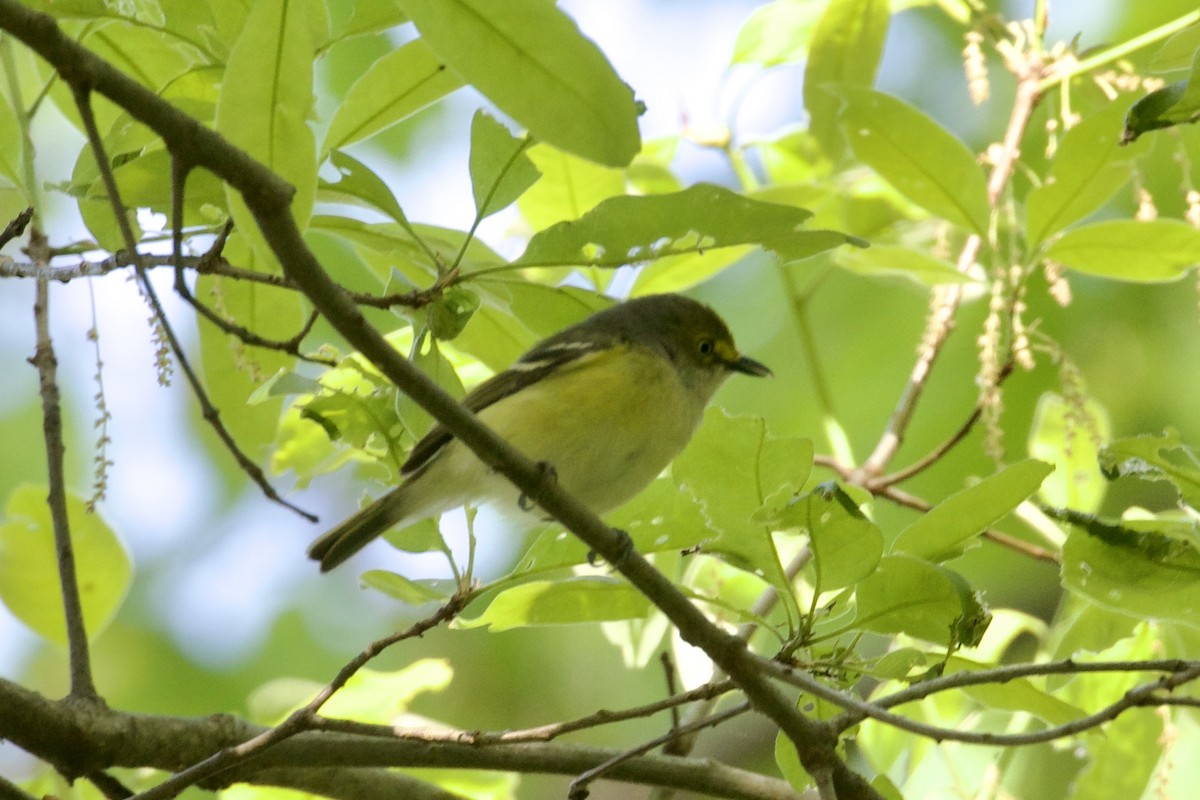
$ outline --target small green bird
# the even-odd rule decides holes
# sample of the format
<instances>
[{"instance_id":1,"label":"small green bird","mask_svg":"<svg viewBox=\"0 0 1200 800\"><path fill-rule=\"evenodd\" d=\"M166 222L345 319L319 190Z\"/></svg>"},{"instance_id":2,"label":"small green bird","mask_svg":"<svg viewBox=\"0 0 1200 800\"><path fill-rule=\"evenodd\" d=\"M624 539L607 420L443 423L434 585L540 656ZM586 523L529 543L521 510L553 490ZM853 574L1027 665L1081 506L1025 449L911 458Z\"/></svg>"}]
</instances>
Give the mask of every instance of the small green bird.
<instances>
[{"instance_id":1,"label":"small green bird","mask_svg":"<svg viewBox=\"0 0 1200 800\"><path fill-rule=\"evenodd\" d=\"M691 439L713 394L733 371L753 376L772 375L766 366L739 353L725 322L708 307L683 296L666 294L638 298L607 308L539 343L508 368L478 386L462 401L478 418L530 459L551 465L562 488L598 514L627 502L656 478ZM401 469L402 483L316 540L307 553L328 572L390 528L410 524L470 502L518 506L519 492L506 478L490 469L445 429L436 425L414 448Z\"/></svg>"}]
</instances>

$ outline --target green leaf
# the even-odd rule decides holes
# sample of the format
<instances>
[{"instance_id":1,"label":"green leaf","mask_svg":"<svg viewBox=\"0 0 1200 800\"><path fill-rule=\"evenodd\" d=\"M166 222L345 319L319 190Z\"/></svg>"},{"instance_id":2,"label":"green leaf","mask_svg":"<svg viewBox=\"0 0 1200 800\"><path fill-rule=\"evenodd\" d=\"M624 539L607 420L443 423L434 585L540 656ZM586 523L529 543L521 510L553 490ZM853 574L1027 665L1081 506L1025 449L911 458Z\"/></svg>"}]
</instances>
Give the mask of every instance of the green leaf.
<instances>
[{"instance_id":1,"label":"green leaf","mask_svg":"<svg viewBox=\"0 0 1200 800\"><path fill-rule=\"evenodd\" d=\"M1068 592L1063 596L1054 624L1050 631L1052 638L1046 651L1051 659L1078 658L1084 653L1098 653L1131 636L1137 623L1135 618L1126 614L1120 614L1094 604L1080 594ZM1050 677L1047 682L1053 687L1068 683L1071 677Z\"/></svg>"},{"instance_id":2,"label":"green leaf","mask_svg":"<svg viewBox=\"0 0 1200 800\"><path fill-rule=\"evenodd\" d=\"M497 632L519 627L619 620L646 616L651 607L648 600L624 580L597 576L581 576L555 581L532 581L498 593L481 616L471 619L460 617L457 624L468 628L486 626Z\"/></svg>"},{"instance_id":3,"label":"green leaf","mask_svg":"<svg viewBox=\"0 0 1200 800\"><path fill-rule=\"evenodd\" d=\"M1076 528L1071 531L1063 548L1062 573L1064 586L1107 609L1147 619L1167 620L1191 627L1200 626L1200 553L1191 545L1159 535L1125 533L1120 530L1093 525L1090 529Z\"/></svg>"},{"instance_id":4,"label":"green leaf","mask_svg":"<svg viewBox=\"0 0 1200 800\"><path fill-rule=\"evenodd\" d=\"M699 502L689 492L681 492L674 479L658 478L628 503L605 515L606 523L629 534L636 551L642 554L670 551L685 551L717 537L717 532L709 526ZM524 555L514 572L518 574L536 573L584 563L587 558L587 547L576 537L557 526L552 526L537 538Z\"/></svg>"},{"instance_id":5,"label":"green leaf","mask_svg":"<svg viewBox=\"0 0 1200 800\"><path fill-rule=\"evenodd\" d=\"M1170 771L1169 761L1163 764L1164 753L1164 718L1147 711L1125 713L1105 725L1103 735L1089 736L1087 751L1088 763L1072 783L1072 793L1064 800L1090 800L1094 798L1125 798L1162 796L1165 792Z\"/></svg>"},{"instance_id":6,"label":"green leaf","mask_svg":"<svg viewBox=\"0 0 1200 800\"><path fill-rule=\"evenodd\" d=\"M551 3L541 0L509 0L501 4L482 0L403 0L403 5L430 47L468 82L540 140L607 166L625 166L641 149L637 123L638 109L631 89L620 80L599 48L581 34L573 20Z\"/></svg>"},{"instance_id":7,"label":"green leaf","mask_svg":"<svg viewBox=\"0 0 1200 800\"><path fill-rule=\"evenodd\" d=\"M407 218L392 192L383 179L368 167L352 157L336 149L330 155L330 162L337 172L337 181L328 181L321 177L319 185L319 198L327 202L349 202L362 205L382 212L397 222L405 222Z\"/></svg>"},{"instance_id":8,"label":"green leaf","mask_svg":"<svg viewBox=\"0 0 1200 800\"><path fill-rule=\"evenodd\" d=\"M883 553L884 540L882 531L859 511L850 497L837 485L820 487L788 504L779 516L778 525L782 527L801 527L808 533L813 551L816 576L816 589L818 593L847 587L865 578L874 571Z\"/></svg>"},{"instance_id":9,"label":"green leaf","mask_svg":"<svg viewBox=\"0 0 1200 800\"><path fill-rule=\"evenodd\" d=\"M432 303L426 307L427 323L429 329L436 339L443 341L452 340L459 336L481 304L480 297L476 292L460 287L453 287L443 293Z\"/></svg>"},{"instance_id":10,"label":"green leaf","mask_svg":"<svg viewBox=\"0 0 1200 800\"><path fill-rule=\"evenodd\" d=\"M114 176L120 189L123 202L130 208L148 208L167 215L171 210L171 173L170 154L164 149L151 149L142 155L125 162L114 170ZM207 225L213 222L212 207L221 207L225 198L222 182L207 170L194 170L187 179L184 207L184 225Z\"/></svg>"},{"instance_id":11,"label":"green leaf","mask_svg":"<svg viewBox=\"0 0 1200 800\"><path fill-rule=\"evenodd\" d=\"M368 138L400 122L463 86L461 78L438 58L424 40L419 39L408 43L380 58L351 87L334 115L322 146L322 152L333 151Z\"/></svg>"},{"instance_id":12,"label":"green leaf","mask_svg":"<svg viewBox=\"0 0 1200 800\"><path fill-rule=\"evenodd\" d=\"M1046 477L1053 470L1053 466L1036 460L1026 460L1009 466L974 485L954 494L917 519L900 533L893 545L893 552L905 552L918 557L936 561L943 561L961 554L966 544L985 528L1005 516L1036 491Z\"/></svg>"},{"instance_id":13,"label":"green leaf","mask_svg":"<svg viewBox=\"0 0 1200 800\"><path fill-rule=\"evenodd\" d=\"M974 279L958 270L951 264L920 250L898 245L873 245L866 249L842 249L836 253L835 262L840 266L854 272L866 275L879 275L894 274L906 277L926 286L973 283Z\"/></svg>"},{"instance_id":14,"label":"green leaf","mask_svg":"<svg viewBox=\"0 0 1200 800\"><path fill-rule=\"evenodd\" d=\"M411 361L452 397L459 399L465 397L465 389L456 369L437 339L431 336L423 336L411 356ZM432 417L422 406L406 394L396 393L396 411L406 430L414 433L427 431L432 426Z\"/></svg>"},{"instance_id":15,"label":"green leaf","mask_svg":"<svg viewBox=\"0 0 1200 800\"><path fill-rule=\"evenodd\" d=\"M1121 109L1119 105L1113 104L1086 119L1068 132L1058 147L1045 183L1029 193L1026 203L1027 226L1026 237L1031 247L1035 247L1049 237L1100 208L1131 178L1135 161L1146 152L1147 147L1140 145L1122 147L1118 131Z\"/></svg>"},{"instance_id":16,"label":"green leaf","mask_svg":"<svg viewBox=\"0 0 1200 800\"><path fill-rule=\"evenodd\" d=\"M446 543L441 534L437 518L429 518L399 529L393 529L384 534L385 540L394 547L402 551L412 553L439 552L449 552Z\"/></svg>"},{"instance_id":17,"label":"green leaf","mask_svg":"<svg viewBox=\"0 0 1200 800\"><path fill-rule=\"evenodd\" d=\"M314 203L317 173L315 141L307 122L313 107L314 19L324 14L324 7L313 0L262 0L251 5L242 30L229 55L216 112L216 131L297 188L290 205L299 228L305 229ZM267 264L274 261L253 217L235 189L226 186L229 208L239 232L248 237Z\"/></svg>"},{"instance_id":18,"label":"green leaf","mask_svg":"<svg viewBox=\"0 0 1200 800\"><path fill-rule=\"evenodd\" d=\"M1111 436L1111 426L1107 412L1100 404L1090 398L1084 402L1069 403L1057 394L1048 391L1040 397L1035 412L1028 448L1030 456L1055 465L1055 470L1041 485L1040 493L1047 503L1084 512L1096 511L1104 496L1106 484L1098 465L1099 445Z\"/></svg>"},{"instance_id":19,"label":"green leaf","mask_svg":"<svg viewBox=\"0 0 1200 800\"><path fill-rule=\"evenodd\" d=\"M1200 47L1200 25L1193 24L1168 38L1152 58L1148 66L1149 71L1156 73L1185 72L1190 70L1194 61L1196 52Z\"/></svg>"},{"instance_id":20,"label":"green leaf","mask_svg":"<svg viewBox=\"0 0 1200 800\"><path fill-rule=\"evenodd\" d=\"M13 185L21 188L26 197L33 193L33 187L24 186L26 180L25 159L29 157L25 147L25 140L11 99L0 95L0 174Z\"/></svg>"},{"instance_id":21,"label":"green leaf","mask_svg":"<svg viewBox=\"0 0 1200 800\"><path fill-rule=\"evenodd\" d=\"M252 404L263 402L273 397L284 396L292 396L302 394L310 394L320 389L320 383L312 378L281 369L260 385L247 401Z\"/></svg>"},{"instance_id":22,"label":"green leaf","mask_svg":"<svg viewBox=\"0 0 1200 800\"><path fill-rule=\"evenodd\" d=\"M163 35L162 26L166 21L160 16L156 19L147 19L147 27L117 23L100 25L93 29L84 42L96 55L105 60L121 72L131 76L156 92L191 66L184 47L173 37Z\"/></svg>"},{"instance_id":23,"label":"green leaf","mask_svg":"<svg viewBox=\"0 0 1200 800\"><path fill-rule=\"evenodd\" d=\"M1062 725L1084 716L1086 711L1036 687L1030 679L1018 678L1001 683L984 684L963 688L966 694L986 707L1011 712L1027 712L1049 725ZM949 659L945 675L988 669L991 665L956 656Z\"/></svg>"},{"instance_id":24,"label":"green leaf","mask_svg":"<svg viewBox=\"0 0 1200 800\"><path fill-rule=\"evenodd\" d=\"M872 85L880 62L888 29L890 12L888 0L831 0L821 18L809 46L809 56L804 75L804 105L811 119L809 128L831 160L835 160L842 154L845 145L838 119L841 102L835 87L868 87Z\"/></svg>"},{"instance_id":25,"label":"green leaf","mask_svg":"<svg viewBox=\"0 0 1200 800\"><path fill-rule=\"evenodd\" d=\"M844 90L845 104L842 113L842 125L856 156L871 167L907 198L936 216L983 236L988 230L989 209L985 176L974 155L961 141L925 114L899 99L873 90L848 88Z\"/></svg>"},{"instance_id":26,"label":"green leaf","mask_svg":"<svg viewBox=\"0 0 1200 800\"><path fill-rule=\"evenodd\" d=\"M373 589L408 605L417 606L435 602L444 602L453 593L454 585L452 581L433 579L411 579L393 572L382 570L370 570L359 576L363 587Z\"/></svg>"},{"instance_id":27,"label":"green leaf","mask_svg":"<svg viewBox=\"0 0 1200 800\"><path fill-rule=\"evenodd\" d=\"M535 235L517 263L547 265L583 265L614 267L678 254L700 252L733 245L758 244L779 254L785 260L795 260L844 243L862 244L854 237L831 231L805 231L797 229L812 213L790 206L753 200L715 185L701 183L677 193L645 196L618 196L604 201L578 220L559 223Z\"/></svg>"},{"instance_id":28,"label":"green leaf","mask_svg":"<svg viewBox=\"0 0 1200 800\"><path fill-rule=\"evenodd\" d=\"M249 401L264 380L282 370L290 371L295 362L294 357L278 350L248 347L235 337L206 322L199 324L200 354L208 397L220 411L222 422L243 451L255 460L265 455L273 439L282 406L282 397L259 398L253 405ZM227 319L237 320L257 334L272 340L286 340L296 335L305 322L301 299L294 291L203 274L197 280L195 291L197 297L209 299ZM214 437L205 437L204 444L221 453L219 463L231 485L240 485L247 477L228 456L224 446ZM235 236L227 242L225 253L233 263L253 268L255 260L245 249L246 241Z\"/></svg>"},{"instance_id":29,"label":"green leaf","mask_svg":"<svg viewBox=\"0 0 1200 800\"><path fill-rule=\"evenodd\" d=\"M475 236L468 241L466 232L425 225L412 225L407 228L395 223L367 223L347 217L319 215L313 218L311 229L328 234L359 246L359 255L379 280L381 286L395 288L396 272L400 273L407 284L399 290L429 283L445 272L448 265L454 262L466 241L466 251L460 266L463 273L468 274L480 269L500 266L506 263ZM414 237L419 236L424 248Z\"/></svg>"},{"instance_id":30,"label":"green leaf","mask_svg":"<svg viewBox=\"0 0 1200 800\"><path fill-rule=\"evenodd\" d=\"M669 256L658 259L640 270L636 276L630 296L635 297L653 294L679 292L702 283L738 263L754 249L749 246L734 246L707 251Z\"/></svg>"},{"instance_id":31,"label":"green leaf","mask_svg":"<svg viewBox=\"0 0 1200 800\"><path fill-rule=\"evenodd\" d=\"M1045 253L1047 259L1063 263L1077 271L1101 277L1134 282L1164 282L1178 279L1200 260L1200 232L1181 220L1159 219L1145 222L1124 219L1094 223L1070 230L1049 246Z\"/></svg>"},{"instance_id":32,"label":"green leaf","mask_svg":"<svg viewBox=\"0 0 1200 800\"><path fill-rule=\"evenodd\" d=\"M416 698L425 693L441 691L448 687L453 675L452 666L444 659L420 659L399 670L387 672L364 668L354 673L342 688L326 701L321 710L323 716L379 724L395 724ZM255 689L249 696L246 703L250 719L261 724L276 725L293 712L308 703L324 687L323 683L290 677L272 680Z\"/></svg>"},{"instance_id":33,"label":"green leaf","mask_svg":"<svg viewBox=\"0 0 1200 800\"><path fill-rule=\"evenodd\" d=\"M815 25L821 12L821 5L813 0L776 0L757 8L744 23L738 32L730 65L751 64L767 67L798 62L805 58Z\"/></svg>"},{"instance_id":34,"label":"green leaf","mask_svg":"<svg viewBox=\"0 0 1200 800\"><path fill-rule=\"evenodd\" d=\"M401 7L402 3L397 0L375 0L367 3L354 3L349 16L337 29L333 36L335 41L366 34L384 31L402 24L408 20Z\"/></svg>"},{"instance_id":35,"label":"green leaf","mask_svg":"<svg viewBox=\"0 0 1200 800\"><path fill-rule=\"evenodd\" d=\"M731 417L717 406L706 412L705 421L688 447L672 466L672 477L700 502L711 527L719 533L719 538L705 548L733 558L736 564L761 576L778 587L787 586L768 526L754 519L761 509L781 506L803 486L811 470L814 446L810 440L794 438L776 438L769 435L762 420L745 417Z\"/></svg>"},{"instance_id":36,"label":"green leaf","mask_svg":"<svg viewBox=\"0 0 1200 800\"><path fill-rule=\"evenodd\" d=\"M320 390L314 394L297 396L281 417L271 464L274 473L293 470L301 487L317 475L335 471L351 460L390 458L392 468L384 478L395 476L404 457L398 442L403 430L395 411L395 387L371 368L365 368L356 356L343 361L340 366L328 370L319 378ZM388 338L396 346L396 336Z\"/></svg>"},{"instance_id":37,"label":"green leaf","mask_svg":"<svg viewBox=\"0 0 1200 800\"><path fill-rule=\"evenodd\" d=\"M1145 436L1120 439L1109 444L1100 453L1101 468L1109 479L1127 475L1135 475L1146 480L1165 480L1172 484L1181 500L1194 508L1200 508L1200 468L1196 468L1197 460L1194 450L1181 442L1178 430L1167 430L1162 436Z\"/></svg>"},{"instance_id":38,"label":"green leaf","mask_svg":"<svg viewBox=\"0 0 1200 800\"><path fill-rule=\"evenodd\" d=\"M781 730L775 737L774 752L775 762L784 778L796 792L804 792L813 786L813 780L800 761L795 745Z\"/></svg>"},{"instance_id":39,"label":"green leaf","mask_svg":"<svg viewBox=\"0 0 1200 800\"><path fill-rule=\"evenodd\" d=\"M883 633L903 633L935 643L949 646L977 644L986 628L989 617L962 578L948 569L905 555L889 555L881 559L875 572L859 583L856 590L857 602L857 625L865 629Z\"/></svg>"},{"instance_id":40,"label":"green leaf","mask_svg":"<svg viewBox=\"0 0 1200 800\"><path fill-rule=\"evenodd\" d=\"M1155 91L1137 101L1128 111L1121 141L1126 143L1134 141L1145 132L1196 122L1200 117L1200 49L1194 53L1189 78Z\"/></svg>"},{"instance_id":41,"label":"green leaf","mask_svg":"<svg viewBox=\"0 0 1200 800\"><path fill-rule=\"evenodd\" d=\"M466 769L451 769L444 767L422 768L405 768L404 772L411 777L440 788L442 792L422 790L422 793L475 800L512 800L520 796L521 775L513 773ZM281 800L275 796L261 800Z\"/></svg>"},{"instance_id":42,"label":"green leaf","mask_svg":"<svg viewBox=\"0 0 1200 800\"><path fill-rule=\"evenodd\" d=\"M525 152L530 140L513 137L506 127L481 110L474 115L471 131L470 171L477 218L481 218L507 207L525 192L541 175Z\"/></svg>"},{"instance_id":43,"label":"green leaf","mask_svg":"<svg viewBox=\"0 0 1200 800\"><path fill-rule=\"evenodd\" d=\"M542 176L517 202L521 214L534 230L542 230L559 221L577 219L605 199L624 194L626 188L624 171L596 164L540 142L525 152Z\"/></svg>"},{"instance_id":44,"label":"green leaf","mask_svg":"<svg viewBox=\"0 0 1200 800\"><path fill-rule=\"evenodd\" d=\"M929 662L928 656L919 649L912 647L901 647L887 653L872 664L870 670L871 676L880 679L905 680L917 670L924 672Z\"/></svg>"},{"instance_id":45,"label":"green leaf","mask_svg":"<svg viewBox=\"0 0 1200 800\"><path fill-rule=\"evenodd\" d=\"M48 488L43 485L22 484L13 489L5 502L4 519L0 524L0 598L14 616L43 637L58 644L67 644L66 629L51 513L47 502ZM132 567L127 553L113 531L97 513L88 513L84 499L68 494L67 511L84 622L89 639L94 639L107 627L120 607L132 580Z\"/></svg>"}]
</instances>

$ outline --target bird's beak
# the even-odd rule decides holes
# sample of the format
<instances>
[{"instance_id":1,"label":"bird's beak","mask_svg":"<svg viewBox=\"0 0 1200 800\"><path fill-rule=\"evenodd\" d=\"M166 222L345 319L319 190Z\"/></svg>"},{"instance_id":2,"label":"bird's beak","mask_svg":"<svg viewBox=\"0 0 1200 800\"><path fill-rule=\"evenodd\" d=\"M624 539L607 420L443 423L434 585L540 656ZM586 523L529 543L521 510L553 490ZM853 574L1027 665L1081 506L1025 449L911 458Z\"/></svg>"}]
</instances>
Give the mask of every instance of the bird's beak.
<instances>
[{"instance_id":1,"label":"bird's beak","mask_svg":"<svg viewBox=\"0 0 1200 800\"><path fill-rule=\"evenodd\" d=\"M740 356L736 359L728 363L729 369L745 374L756 377L765 377L772 376L773 372L765 365L757 361L745 356Z\"/></svg>"}]
</instances>

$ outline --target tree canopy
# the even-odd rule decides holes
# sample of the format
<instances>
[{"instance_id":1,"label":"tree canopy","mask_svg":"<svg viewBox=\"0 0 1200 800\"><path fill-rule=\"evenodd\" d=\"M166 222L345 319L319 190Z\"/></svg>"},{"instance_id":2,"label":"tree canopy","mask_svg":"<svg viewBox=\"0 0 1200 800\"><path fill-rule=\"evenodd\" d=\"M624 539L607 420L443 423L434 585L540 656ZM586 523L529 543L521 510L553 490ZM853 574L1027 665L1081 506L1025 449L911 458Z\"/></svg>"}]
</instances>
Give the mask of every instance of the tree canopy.
<instances>
[{"instance_id":1,"label":"tree canopy","mask_svg":"<svg viewBox=\"0 0 1200 800\"><path fill-rule=\"evenodd\" d=\"M792 0L690 7L474 0L209 0L0 0L0 270L6 388L0 397L0 797L164 798L213 790L228 798L515 798L694 794L728 798L1191 797L1200 641L1199 284L1200 14L1191 3L1107 4L1105 14L1044 0L1020 11L976 0ZM634 500L600 519L456 402L540 340L623 298L684 292L719 311L744 352L774 369L771 381L729 381L685 452ZM394 485L411 448L436 421L503 475L547 517L517 527L473 507L397 530L327 577L303 555L309 541ZM662 109L700 89L706 108ZM627 14L631 29L613 36L608 14Z\"/></svg>"}]
</instances>

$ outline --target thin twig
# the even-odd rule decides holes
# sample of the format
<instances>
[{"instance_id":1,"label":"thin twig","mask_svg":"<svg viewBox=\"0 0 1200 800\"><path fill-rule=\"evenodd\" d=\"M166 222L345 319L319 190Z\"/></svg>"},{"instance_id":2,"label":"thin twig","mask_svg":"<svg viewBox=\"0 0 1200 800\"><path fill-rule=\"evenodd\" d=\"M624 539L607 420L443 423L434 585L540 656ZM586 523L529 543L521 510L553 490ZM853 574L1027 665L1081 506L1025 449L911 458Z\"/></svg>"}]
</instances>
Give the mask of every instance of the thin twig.
<instances>
[{"instance_id":1,"label":"thin twig","mask_svg":"<svg viewBox=\"0 0 1200 800\"><path fill-rule=\"evenodd\" d=\"M1014 551L1038 560L1058 565L1061 561L1059 553L1041 547L992 528L985 528L980 532L982 537ZM860 482L856 484L871 491L873 495L890 501L898 505L910 508L923 513L932 509L934 504L892 485L880 487L873 481L868 481L864 487ZM814 458L814 464L834 471L841 479L854 484L859 478L858 474L831 456L818 454Z\"/></svg>"},{"instance_id":2,"label":"thin twig","mask_svg":"<svg viewBox=\"0 0 1200 800\"><path fill-rule=\"evenodd\" d=\"M123 250L99 260L82 259L76 264L52 267L44 267L0 256L0 277L30 278L47 277L52 281L65 283L85 277L98 277L135 266L132 258ZM469 277L474 278L481 274L477 271L466 276L451 270L443 278L428 288L397 292L382 295L366 292L345 290L352 301L361 306L386 310L398 306L419 309L434 301L439 293ZM285 275L259 272L234 266L222 258L210 260L203 256L183 255L179 260L184 267L202 275L214 275L296 291L300 291L299 286ZM173 255L157 255L138 252L137 260L145 270L175 266L176 260Z\"/></svg>"},{"instance_id":3,"label":"thin twig","mask_svg":"<svg viewBox=\"0 0 1200 800\"><path fill-rule=\"evenodd\" d=\"M765 589L756 600L750 611L751 617L759 619L764 618L771 612L779 600L778 590L772 586ZM790 583L812 559L812 550L806 546L800 549L784 569L784 577ZM689 708L683 719L677 725L690 726L695 724L712 712L716 699ZM681 736L668 744L664 749L666 754L684 756L691 752L697 740L697 736ZM759 630L759 625L753 622L748 622L740 625L735 636L746 642ZM663 791L657 795L657 800L665 800L667 793ZM721 680L722 674L714 674L714 680Z\"/></svg>"},{"instance_id":4,"label":"thin twig","mask_svg":"<svg viewBox=\"0 0 1200 800\"><path fill-rule=\"evenodd\" d=\"M1200 666L1200 662L1177 659L1137 661L1111 661L1083 662L1066 659L1052 662L1006 665L982 670L962 671L923 681L871 701L877 707L888 708L923 699L939 692L973 686L1005 683L1017 679L1040 676L1120 672L1160 672L1177 674ZM855 712L847 711L835 718L834 726L843 729L852 726L863 718Z\"/></svg>"},{"instance_id":5,"label":"thin twig","mask_svg":"<svg viewBox=\"0 0 1200 800\"><path fill-rule=\"evenodd\" d=\"M1052 741L1094 728L1114 719L1129 708L1161 704L1161 692L1166 692L1200 677L1200 662L1186 662L1186 667L1128 691L1117 701L1094 713L1064 724L1025 734L1000 734L947 728L923 723L887 710L881 702L864 701L821 684L805 671L798 671L774 661L760 659L762 669L775 677L840 706L846 712L829 721L835 730L841 731L865 719L869 718L935 741L956 741L972 744L1007 746L1034 744ZM979 683L1003 682L1013 677L991 678L992 670L982 670L975 674ZM913 695L905 698L904 702L920 698L918 687L912 687ZM970 679L963 678L961 685L970 685ZM1023 667L1036 665L1017 665Z\"/></svg>"},{"instance_id":6,"label":"thin twig","mask_svg":"<svg viewBox=\"0 0 1200 800\"><path fill-rule=\"evenodd\" d=\"M130 257L144 292L177 360L202 408L202 415L235 459L240 467L260 489L267 498L291 510L311 522L318 522L318 517L286 500L274 489L259 466L242 451L220 418L220 413L208 397L198 376L190 364L143 266L135 237L127 215L127 209L122 200L92 111L89 87L73 80L71 84L74 97L110 201Z\"/></svg>"},{"instance_id":7,"label":"thin twig","mask_svg":"<svg viewBox=\"0 0 1200 800\"><path fill-rule=\"evenodd\" d=\"M174 288L177 294L224 333L234 336L245 345L282 352L300 360L331 366L337 365L336 359L305 354L300 349L301 344L316 322L319 316L314 309L297 334L285 340L277 340L266 338L247 328L223 317L198 300L190 290L185 279L182 258L184 218L184 193L187 177L191 169L189 162L172 153L172 257L175 274ZM228 221L208 251L201 258L201 264L209 264L219 260L225 244L232 229L232 221Z\"/></svg>"},{"instance_id":8,"label":"thin twig","mask_svg":"<svg viewBox=\"0 0 1200 800\"><path fill-rule=\"evenodd\" d=\"M33 218L34 214L34 210L31 206L19 213L13 220L12 219L0 234L0 247L4 246L17 237L23 234L25 229Z\"/></svg>"},{"instance_id":9,"label":"thin twig","mask_svg":"<svg viewBox=\"0 0 1200 800\"><path fill-rule=\"evenodd\" d=\"M323 704L335 693L363 666L390 646L406 639L418 637L434 627L453 618L462 610L468 599L466 595L457 595L432 615L403 630L373 642L340 670L333 680L302 708L294 712L281 723L242 743L219 751L208 758L176 773L161 783L136 796L138 800L168 800L186 788L231 768L312 727L315 716Z\"/></svg>"},{"instance_id":10,"label":"thin twig","mask_svg":"<svg viewBox=\"0 0 1200 800\"><path fill-rule=\"evenodd\" d=\"M133 792L116 778L104 772L98 771L89 773L85 777L109 800L124 800L133 796Z\"/></svg>"},{"instance_id":11,"label":"thin twig","mask_svg":"<svg viewBox=\"0 0 1200 800\"><path fill-rule=\"evenodd\" d=\"M874 450L856 474L861 476L856 482L860 483L869 478L881 474L899 449L936 361L954 327L954 320L963 292L961 285L954 284L942 288L931 308L917 359L885 430ZM959 271L965 273L973 266L981 248L982 239L974 234L967 238L956 265Z\"/></svg>"},{"instance_id":12,"label":"thin twig","mask_svg":"<svg viewBox=\"0 0 1200 800\"><path fill-rule=\"evenodd\" d=\"M714 727L752 709L749 703L744 703L719 714L710 716L695 723L675 730L630 749L581 774L570 783L567 794L570 800L583 800L589 795L588 784L607 773L617 766L635 757L645 754L659 746L667 743L682 735L693 733L703 728Z\"/></svg>"},{"instance_id":13,"label":"thin twig","mask_svg":"<svg viewBox=\"0 0 1200 800\"><path fill-rule=\"evenodd\" d=\"M474 731L458 729L400 729L395 726L366 723L315 716L309 729L358 735L432 742L449 742L483 746L549 741L567 734L630 720L648 717L665 710L674 710L685 704L712 699L737 689L731 680L709 683L692 690L651 703L618 711L603 710L572 720L525 729L502 731Z\"/></svg>"},{"instance_id":14,"label":"thin twig","mask_svg":"<svg viewBox=\"0 0 1200 800\"><path fill-rule=\"evenodd\" d=\"M972 412L956 432L921 458L906 467L880 477L868 480L866 488L874 493L877 488L885 488L904 481L922 472L936 463L967 436L982 417L983 407L977 403ZM1001 369L997 377L997 386L1003 383L1013 372L1014 362L1010 359Z\"/></svg>"},{"instance_id":15,"label":"thin twig","mask_svg":"<svg viewBox=\"0 0 1200 800\"><path fill-rule=\"evenodd\" d=\"M932 369L953 327L953 321L962 297L962 287L955 285L944 289L940 304L931 311L930 320L920 353L891 418L875 449L859 471L866 478L880 475L899 449ZM1020 62L1008 64L1018 77L1018 85L1002 144L997 150L987 182L988 204L995 208L1019 158L1021 142L1042 92L1039 84L1045 68L1037 51L1025 55ZM966 273L975 262L983 243L978 233L967 238L956 264L958 271Z\"/></svg>"},{"instance_id":16,"label":"thin twig","mask_svg":"<svg viewBox=\"0 0 1200 800\"><path fill-rule=\"evenodd\" d=\"M37 341L35 353L31 361L38 371L43 410L43 431L48 464L49 504L51 515L69 651L71 697L88 700L99 700L91 670L89 645L83 613L68 515L64 465L65 448L62 431L62 412L56 374L57 362L49 327L49 283L44 279L37 282L34 312ZM33 231L30 248L36 259L46 245L39 232Z\"/></svg>"}]
</instances>

